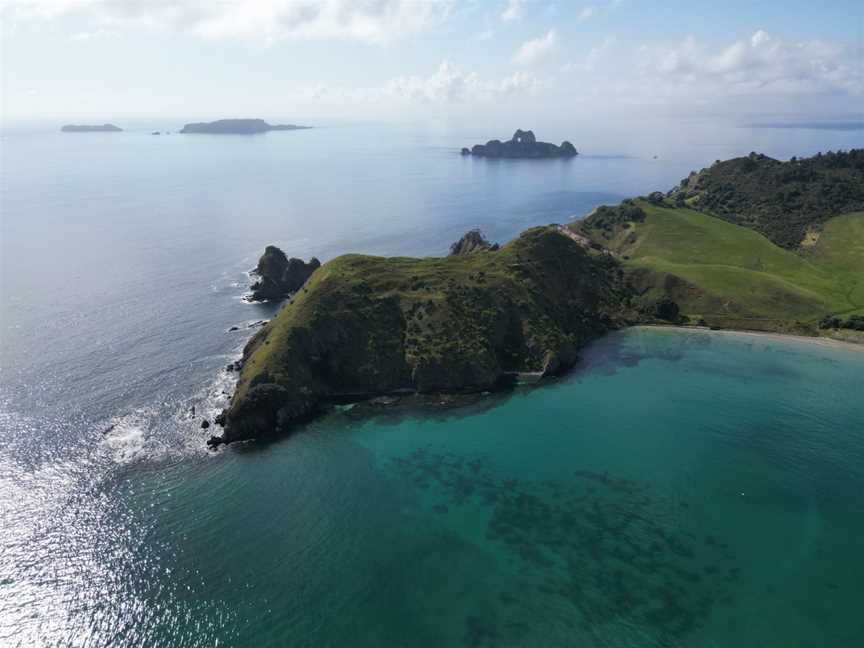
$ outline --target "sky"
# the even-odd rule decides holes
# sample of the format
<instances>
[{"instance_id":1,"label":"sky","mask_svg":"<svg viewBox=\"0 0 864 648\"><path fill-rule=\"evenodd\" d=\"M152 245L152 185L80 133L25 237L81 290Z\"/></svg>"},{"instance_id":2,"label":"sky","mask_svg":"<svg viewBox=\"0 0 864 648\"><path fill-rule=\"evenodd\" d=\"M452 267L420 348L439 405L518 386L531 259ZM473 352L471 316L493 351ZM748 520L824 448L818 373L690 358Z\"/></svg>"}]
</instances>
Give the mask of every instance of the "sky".
<instances>
[{"instance_id":1,"label":"sky","mask_svg":"<svg viewBox=\"0 0 864 648\"><path fill-rule=\"evenodd\" d=\"M0 117L4 122L18 119L115 120L125 117L277 117L294 121L339 120L421 121L450 120L476 124L517 116L522 122L703 117L747 122L762 119L861 119L864 114L862 26L864 3L859 0L758 2L748 1L526 0L105 0L0 0Z\"/></svg>"}]
</instances>

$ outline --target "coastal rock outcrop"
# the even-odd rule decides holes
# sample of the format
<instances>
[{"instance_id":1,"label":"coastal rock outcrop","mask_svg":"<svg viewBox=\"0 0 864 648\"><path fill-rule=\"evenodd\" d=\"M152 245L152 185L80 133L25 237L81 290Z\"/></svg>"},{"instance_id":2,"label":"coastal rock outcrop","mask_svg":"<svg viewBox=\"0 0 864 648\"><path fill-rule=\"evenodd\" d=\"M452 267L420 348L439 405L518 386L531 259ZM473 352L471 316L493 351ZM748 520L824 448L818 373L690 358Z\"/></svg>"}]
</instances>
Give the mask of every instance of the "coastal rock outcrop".
<instances>
[{"instance_id":1,"label":"coastal rock outcrop","mask_svg":"<svg viewBox=\"0 0 864 648\"><path fill-rule=\"evenodd\" d=\"M510 383L521 375L553 375L573 365L578 349L588 341L625 321L627 315L622 309L628 287L622 283L619 265L608 255L591 254L553 226L531 228L496 252L460 254L438 258L375 257L353 254L338 257L314 272L305 285L249 342L243 352L242 368L231 404L217 420L224 425L223 434L207 442L214 445L284 433L328 403L406 393L481 393Z\"/></svg>"},{"instance_id":2,"label":"coastal rock outcrop","mask_svg":"<svg viewBox=\"0 0 864 648\"><path fill-rule=\"evenodd\" d=\"M473 146L470 150L463 148L462 152L463 156L469 153L475 156L493 158L568 158L578 155L576 148L568 141L563 141L560 146L551 143L538 141L532 131L525 131L518 129L510 140L503 142L497 139L488 141L485 145L479 144Z\"/></svg>"},{"instance_id":3,"label":"coastal rock outcrop","mask_svg":"<svg viewBox=\"0 0 864 648\"><path fill-rule=\"evenodd\" d=\"M107 123L100 125L77 125L71 124L62 126L60 131L65 132L81 133L84 132L122 132L122 129L113 124Z\"/></svg>"},{"instance_id":4,"label":"coastal rock outcrop","mask_svg":"<svg viewBox=\"0 0 864 648\"><path fill-rule=\"evenodd\" d=\"M265 301L281 299L299 290L316 269L322 265L317 258L312 257L308 263L298 258L288 258L280 248L273 246L267 246L264 253L260 258L253 274L258 275L258 280L251 286L252 292L250 299L254 301Z\"/></svg>"},{"instance_id":5,"label":"coastal rock outcrop","mask_svg":"<svg viewBox=\"0 0 864 648\"><path fill-rule=\"evenodd\" d=\"M449 252L450 256L465 256L476 252L488 250L495 251L499 249L499 245L496 243L492 244L485 238L479 229L473 229L465 234L456 242L451 245Z\"/></svg>"},{"instance_id":6,"label":"coastal rock outcrop","mask_svg":"<svg viewBox=\"0 0 864 648\"><path fill-rule=\"evenodd\" d=\"M261 119L223 119L211 122L187 123L179 132L185 134L255 134L273 131L294 130L307 129L312 127L287 124L283 125L272 125Z\"/></svg>"}]
</instances>

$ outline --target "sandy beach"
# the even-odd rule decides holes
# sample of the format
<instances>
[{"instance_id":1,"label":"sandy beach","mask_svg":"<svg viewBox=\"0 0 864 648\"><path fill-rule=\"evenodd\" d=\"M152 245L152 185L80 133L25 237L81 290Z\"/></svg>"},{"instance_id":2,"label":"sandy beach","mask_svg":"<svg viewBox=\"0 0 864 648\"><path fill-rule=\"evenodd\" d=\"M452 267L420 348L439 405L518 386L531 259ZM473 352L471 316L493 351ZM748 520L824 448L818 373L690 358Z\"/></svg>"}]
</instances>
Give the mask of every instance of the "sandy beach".
<instances>
[{"instance_id":1,"label":"sandy beach","mask_svg":"<svg viewBox=\"0 0 864 648\"><path fill-rule=\"evenodd\" d=\"M804 336L771 332L751 331L728 329L721 330L704 327L696 327L665 325L640 325L633 328L656 329L663 329L720 335L750 336L771 339L786 342L792 341L851 351L864 352L864 343L860 343L819 336Z\"/></svg>"}]
</instances>

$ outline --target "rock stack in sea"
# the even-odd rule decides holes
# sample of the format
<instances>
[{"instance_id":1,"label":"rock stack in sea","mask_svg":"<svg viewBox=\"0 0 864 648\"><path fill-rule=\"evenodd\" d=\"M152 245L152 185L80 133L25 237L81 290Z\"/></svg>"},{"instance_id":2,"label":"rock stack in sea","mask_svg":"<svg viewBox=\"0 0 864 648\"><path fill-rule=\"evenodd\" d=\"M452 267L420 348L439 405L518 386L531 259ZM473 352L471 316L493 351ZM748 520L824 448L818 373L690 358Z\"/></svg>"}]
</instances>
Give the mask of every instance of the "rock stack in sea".
<instances>
[{"instance_id":1,"label":"rock stack in sea","mask_svg":"<svg viewBox=\"0 0 864 648\"><path fill-rule=\"evenodd\" d=\"M308 263L298 258L288 258L280 248L273 246L267 246L264 253L260 258L254 272L259 278L252 286L251 301L267 301L281 299L299 290L314 271L320 267L321 262L313 256Z\"/></svg>"},{"instance_id":2,"label":"rock stack in sea","mask_svg":"<svg viewBox=\"0 0 864 648\"><path fill-rule=\"evenodd\" d=\"M478 144L469 149L465 148L461 150L462 155L471 155L492 158L568 158L578 155L576 148L568 141L563 141L560 146L551 143L537 141L533 132L518 129L510 140L503 142L499 140L490 140L484 145Z\"/></svg>"}]
</instances>

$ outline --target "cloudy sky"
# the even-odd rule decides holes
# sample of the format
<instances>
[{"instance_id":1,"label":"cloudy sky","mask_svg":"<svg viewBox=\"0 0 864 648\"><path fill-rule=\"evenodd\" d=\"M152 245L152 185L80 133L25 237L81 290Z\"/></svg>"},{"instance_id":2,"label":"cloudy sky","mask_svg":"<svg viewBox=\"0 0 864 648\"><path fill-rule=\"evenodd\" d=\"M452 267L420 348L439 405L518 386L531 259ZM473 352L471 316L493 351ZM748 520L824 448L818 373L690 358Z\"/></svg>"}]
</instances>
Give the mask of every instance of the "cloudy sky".
<instances>
[{"instance_id":1,"label":"cloudy sky","mask_svg":"<svg viewBox=\"0 0 864 648\"><path fill-rule=\"evenodd\" d=\"M862 70L862 20L864 5L860 0L759 2L739 1L541 0L223 0L0 0L2 27L0 65L3 119L42 118L200 117L245 116L345 120L483 120L525 114L530 120L611 119L700 115L745 120L781 115L797 118L860 117L864 109Z\"/></svg>"}]
</instances>

